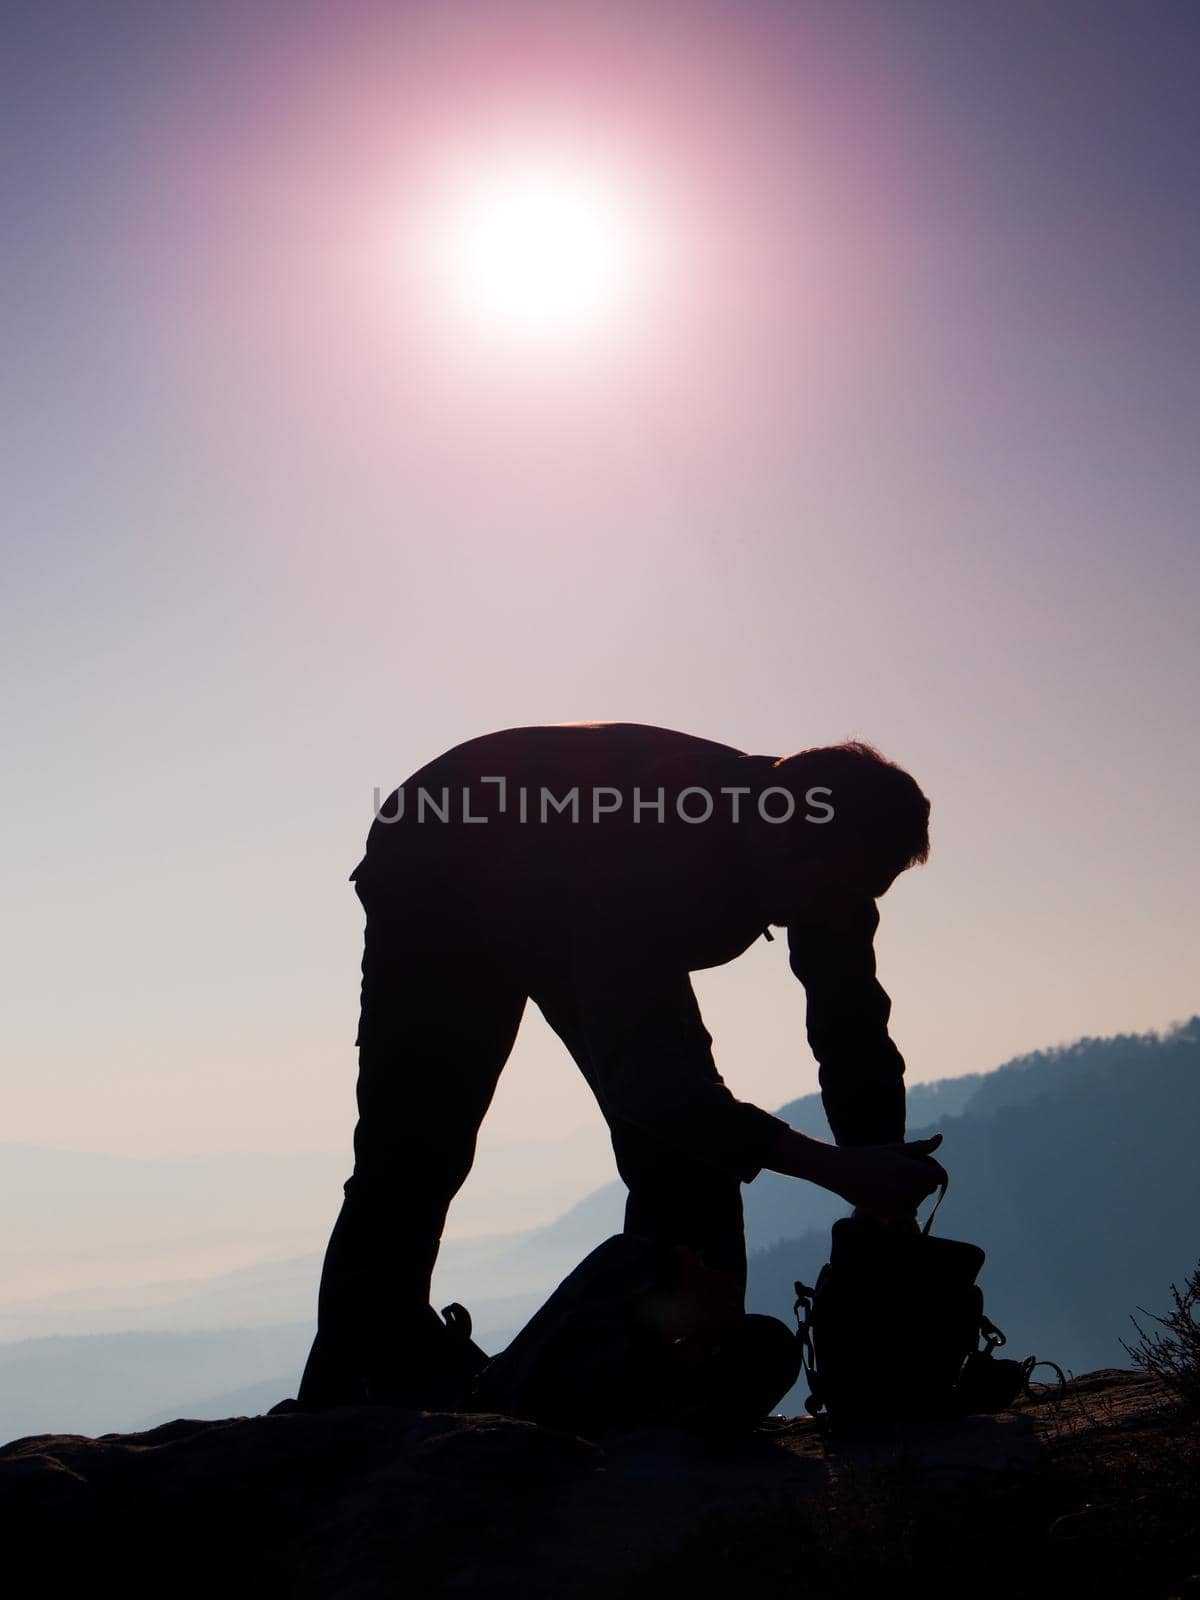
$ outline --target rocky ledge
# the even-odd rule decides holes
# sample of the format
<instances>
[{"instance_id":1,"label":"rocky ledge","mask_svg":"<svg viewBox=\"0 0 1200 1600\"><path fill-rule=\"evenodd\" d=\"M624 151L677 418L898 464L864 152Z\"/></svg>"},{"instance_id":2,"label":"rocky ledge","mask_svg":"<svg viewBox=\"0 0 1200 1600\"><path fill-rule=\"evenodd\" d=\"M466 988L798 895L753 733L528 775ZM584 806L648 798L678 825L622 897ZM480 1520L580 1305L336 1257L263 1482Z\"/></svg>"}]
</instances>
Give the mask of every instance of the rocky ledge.
<instances>
[{"instance_id":1,"label":"rocky ledge","mask_svg":"<svg viewBox=\"0 0 1200 1600\"><path fill-rule=\"evenodd\" d=\"M1196 1427L1149 1378L1113 1369L1076 1379L1061 1400L1048 1388L997 1417L826 1437L811 1418L776 1419L736 1443L652 1430L597 1444L503 1417L360 1408L212 1421L179 1420L138 1435L26 1437L0 1449L0 1502L5 1570L31 1573L30 1593L69 1596L371 1597L457 1595L548 1597L728 1596L754 1589L816 1597L891 1593L901 1584L919 1584L923 1596L1084 1592L1146 1596L1200 1595L1200 1446Z\"/></svg>"}]
</instances>

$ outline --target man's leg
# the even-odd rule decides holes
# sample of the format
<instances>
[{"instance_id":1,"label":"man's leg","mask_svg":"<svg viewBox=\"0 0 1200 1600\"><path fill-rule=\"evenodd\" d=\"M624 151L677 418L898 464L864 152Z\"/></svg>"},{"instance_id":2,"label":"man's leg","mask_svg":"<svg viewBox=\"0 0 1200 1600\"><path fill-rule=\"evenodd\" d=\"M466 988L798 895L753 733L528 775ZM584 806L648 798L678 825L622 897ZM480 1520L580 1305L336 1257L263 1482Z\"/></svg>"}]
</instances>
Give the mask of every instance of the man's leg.
<instances>
[{"instance_id":1,"label":"man's leg","mask_svg":"<svg viewBox=\"0 0 1200 1600\"><path fill-rule=\"evenodd\" d=\"M746 1255L740 1179L734 1174L697 1161L611 1113L596 1095L609 1125L618 1170L629 1191L625 1211L625 1232L691 1248L710 1269L730 1276L743 1296L746 1282ZM584 1032L567 977L538 985L533 996L548 1022L567 1047L595 1092Z\"/></svg>"},{"instance_id":2,"label":"man's leg","mask_svg":"<svg viewBox=\"0 0 1200 1600\"><path fill-rule=\"evenodd\" d=\"M628 1189L624 1225L627 1232L685 1246L693 1250L708 1268L731 1277L744 1297L747 1273L746 1251L740 1179L736 1176L691 1160L627 1123L613 1121L610 1125L618 1170Z\"/></svg>"},{"instance_id":3,"label":"man's leg","mask_svg":"<svg viewBox=\"0 0 1200 1600\"><path fill-rule=\"evenodd\" d=\"M471 1170L477 1133L517 1033L526 995L509 974L482 952L456 949L368 915L353 1173L327 1249L318 1302L318 1333L298 1392L302 1404L327 1405L376 1400L404 1404L445 1404L452 1386L452 1343L429 1306L430 1280L449 1204Z\"/></svg>"}]
</instances>

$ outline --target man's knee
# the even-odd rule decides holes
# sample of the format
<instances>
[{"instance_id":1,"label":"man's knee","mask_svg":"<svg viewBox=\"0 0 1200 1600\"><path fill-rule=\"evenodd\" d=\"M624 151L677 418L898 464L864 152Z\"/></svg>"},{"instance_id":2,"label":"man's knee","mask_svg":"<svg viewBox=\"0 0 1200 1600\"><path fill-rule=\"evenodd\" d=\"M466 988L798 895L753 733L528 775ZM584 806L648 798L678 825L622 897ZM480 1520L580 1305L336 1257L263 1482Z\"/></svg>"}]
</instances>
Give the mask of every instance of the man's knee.
<instances>
[{"instance_id":1,"label":"man's knee","mask_svg":"<svg viewBox=\"0 0 1200 1600\"><path fill-rule=\"evenodd\" d=\"M472 1164L470 1157L464 1150L453 1154L428 1147L419 1150L378 1152L368 1147L357 1154L353 1172L343 1185L344 1197L357 1210L376 1212L403 1220L408 1216L444 1215L450 1201L466 1179Z\"/></svg>"},{"instance_id":2,"label":"man's knee","mask_svg":"<svg viewBox=\"0 0 1200 1600\"><path fill-rule=\"evenodd\" d=\"M741 1215L741 1181L734 1170L725 1170L695 1160L664 1142L652 1138L630 1124L617 1123L612 1126L612 1141L618 1170L629 1191L656 1203L671 1205L688 1205L705 1213Z\"/></svg>"}]
</instances>

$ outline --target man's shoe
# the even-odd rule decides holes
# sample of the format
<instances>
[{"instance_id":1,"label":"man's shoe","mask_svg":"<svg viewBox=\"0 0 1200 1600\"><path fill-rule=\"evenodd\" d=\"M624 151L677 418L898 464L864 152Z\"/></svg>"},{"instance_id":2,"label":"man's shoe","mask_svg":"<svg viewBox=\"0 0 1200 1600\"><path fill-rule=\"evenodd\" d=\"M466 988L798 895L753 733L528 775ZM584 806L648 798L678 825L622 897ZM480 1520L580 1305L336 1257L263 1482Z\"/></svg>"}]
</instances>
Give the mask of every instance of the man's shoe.
<instances>
[{"instance_id":1,"label":"man's shoe","mask_svg":"<svg viewBox=\"0 0 1200 1600\"><path fill-rule=\"evenodd\" d=\"M386 1405L411 1409L449 1411L469 1408L473 1383L490 1359L471 1338L471 1317L464 1307L453 1303L439 1317L430 1306L404 1320L388 1340L373 1340L374 1348L353 1364L330 1358L328 1346L318 1335L304 1373L297 1402L280 1402L280 1408L316 1411L349 1405Z\"/></svg>"}]
</instances>

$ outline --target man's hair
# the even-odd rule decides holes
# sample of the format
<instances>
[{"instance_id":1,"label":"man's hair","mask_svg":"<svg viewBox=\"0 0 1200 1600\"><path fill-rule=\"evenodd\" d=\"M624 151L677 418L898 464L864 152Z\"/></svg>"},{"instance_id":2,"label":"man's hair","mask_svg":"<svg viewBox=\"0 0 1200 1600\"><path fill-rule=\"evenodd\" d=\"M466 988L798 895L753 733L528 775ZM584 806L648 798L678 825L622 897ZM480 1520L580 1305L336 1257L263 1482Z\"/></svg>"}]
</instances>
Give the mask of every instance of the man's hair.
<instances>
[{"instance_id":1,"label":"man's hair","mask_svg":"<svg viewBox=\"0 0 1200 1600\"><path fill-rule=\"evenodd\" d=\"M866 743L855 740L832 746L811 748L776 761L774 771L802 806L805 794L815 788L830 791L817 797L817 804L832 806L833 815L829 822L810 831L835 837L853 834L860 838L872 859L892 874L926 861L930 848L929 828L930 802L910 775Z\"/></svg>"}]
</instances>

